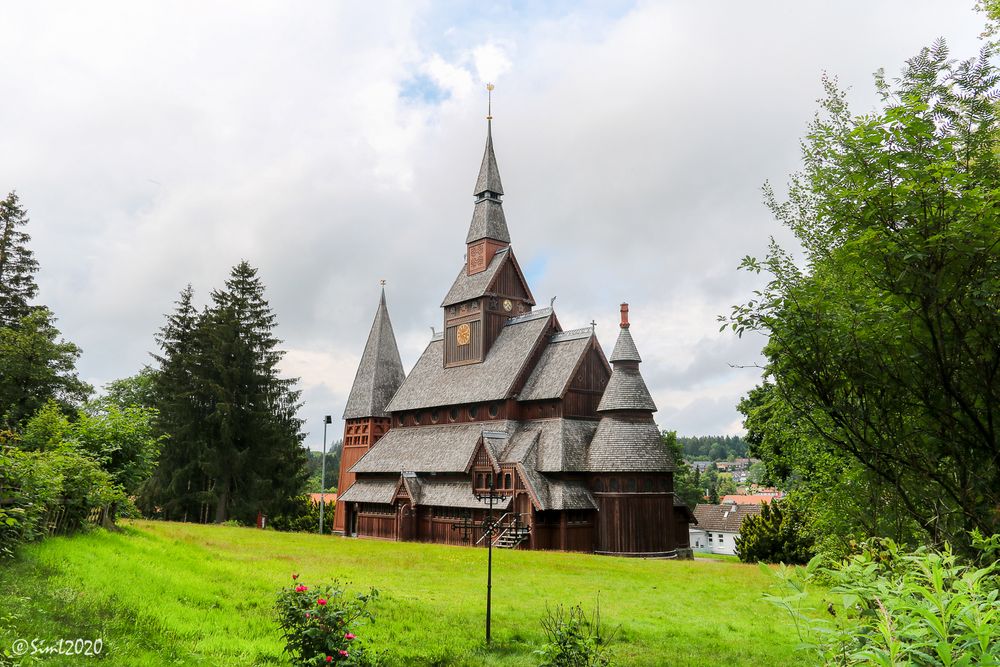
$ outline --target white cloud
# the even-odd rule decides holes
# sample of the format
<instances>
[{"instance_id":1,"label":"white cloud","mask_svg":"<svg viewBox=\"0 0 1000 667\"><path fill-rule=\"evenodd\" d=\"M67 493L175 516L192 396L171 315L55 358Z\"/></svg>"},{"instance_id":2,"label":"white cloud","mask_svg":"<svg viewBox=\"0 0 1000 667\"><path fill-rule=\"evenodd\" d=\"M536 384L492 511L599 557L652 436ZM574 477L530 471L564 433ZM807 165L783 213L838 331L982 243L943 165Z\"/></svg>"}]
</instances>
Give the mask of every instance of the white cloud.
<instances>
[{"instance_id":1,"label":"white cloud","mask_svg":"<svg viewBox=\"0 0 1000 667\"><path fill-rule=\"evenodd\" d=\"M302 377L309 442L318 445L320 416L340 413L374 314L379 279L388 279L389 306L405 366L412 366L441 317L438 305L460 266L484 135L485 80L503 78L494 95L494 134L514 249L523 266L538 267L532 289L541 304L558 293L557 312L567 329L596 319L604 347L613 346L619 301L633 304L633 329L662 425L685 433L730 432L739 425L734 402L757 380L754 370L730 369L729 363L753 363L761 342L719 334L715 317L751 293L756 279L733 270L742 255L762 252L771 233L787 240L759 201L764 179L780 184L799 162L798 143L816 107L821 71L839 75L859 113L876 103L869 73L884 65L890 74L922 46L944 34L957 58L977 53L981 17L963 5L903 0L875 4L854 0L841 3L642 3L614 17L591 4L544 16L491 12L437 16L440 6L402 2L375 6L326 3L199 5L196 13L168 4L11 4L0 23L0 62L5 63L5 104L0 107L0 194L16 187L29 210L34 248L42 266L40 300L55 309L65 336L82 346L81 374L99 383L136 372L147 360L153 336L183 285L191 281L200 300L222 284L231 266L245 258L260 269L289 354L283 369ZM403 85L421 74L450 95L441 102L400 99Z\"/></svg>"}]
</instances>

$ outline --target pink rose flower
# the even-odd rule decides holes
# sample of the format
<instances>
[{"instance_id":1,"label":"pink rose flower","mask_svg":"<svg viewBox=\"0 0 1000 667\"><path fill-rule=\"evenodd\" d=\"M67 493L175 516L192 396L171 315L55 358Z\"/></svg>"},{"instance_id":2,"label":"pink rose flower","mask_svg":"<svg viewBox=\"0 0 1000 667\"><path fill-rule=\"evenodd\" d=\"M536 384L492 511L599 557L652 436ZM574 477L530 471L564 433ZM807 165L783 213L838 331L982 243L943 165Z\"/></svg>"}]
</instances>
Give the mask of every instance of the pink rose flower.
<instances>
[{"instance_id":1,"label":"pink rose flower","mask_svg":"<svg viewBox=\"0 0 1000 667\"><path fill-rule=\"evenodd\" d=\"M323 606L327 604L327 600L323 598L319 598L317 601L317 604L321 606Z\"/></svg>"},{"instance_id":2,"label":"pink rose flower","mask_svg":"<svg viewBox=\"0 0 1000 667\"><path fill-rule=\"evenodd\" d=\"M325 657L325 662L329 663L332 662L333 658L332 656L328 655L326 656Z\"/></svg>"},{"instance_id":3,"label":"pink rose flower","mask_svg":"<svg viewBox=\"0 0 1000 667\"><path fill-rule=\"evenodd\" d=\"M299 574L295 573L293 573L292 576L293 580L297 580L297 579L299 576Z\"/></svg>"},{"instance_id":4,"label":"pink rose flower","mask_svg":"<svg viewBox=\"0 0 1000 667\"><path fill-rule=\"evenodd\" d=\"M344 638L347 640L352 640L356 638L356 637L357 636L352 633L348 632L349 633L345 633Z\"/></svg>"},{"instance_id":5,"label":"pink rose flower","mask_svg":"<svg viewBox=\"0 0 1000 667\"><path fill-rule=\"evenodd\" d=\"M296 592L304 592L308 590L307 586L301 585L297 585L295 589Z\"/></svg>"},{"instance_id":6,"label":"pink rose flower","mask_svg":"<svg viewBox=\"0 0 1000 667\"><path fill-rule=\"evenodd\" d=\"M340 650L339 653L342 657L348 657L349 654L348 651L344 650Z\"/></svg>"},{"instance_id":7,"label":"pink rose flower","mask_svg":"<svg viewBox=\"0 0 1000 667\"><path fill-rule=\"evenodd\" d=\"M310 613L308 612L305 613L305 618L310 618Z\"/></svg>"}]
</instances>

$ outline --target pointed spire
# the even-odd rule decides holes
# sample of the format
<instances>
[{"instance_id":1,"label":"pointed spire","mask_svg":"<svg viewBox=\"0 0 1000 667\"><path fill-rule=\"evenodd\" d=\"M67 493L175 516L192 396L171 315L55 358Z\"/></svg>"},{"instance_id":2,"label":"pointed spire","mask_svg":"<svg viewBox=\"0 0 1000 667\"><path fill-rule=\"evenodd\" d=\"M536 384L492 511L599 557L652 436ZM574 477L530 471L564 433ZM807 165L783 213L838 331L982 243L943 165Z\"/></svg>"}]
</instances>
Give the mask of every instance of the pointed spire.
<instances>
[{"instance_id":1,"label":"pointed spire","mask_svg":"<svg viewBox=\"0 0 1000 667\"><path fill-rule=\"evenodd\" d=\"M385 408L406 377L403 369L386 304L384 285L386 281L381 281L381 292L378 306L369 335L344 412L344 419L367 417L386 417Z\"/></svg>"},{"instance_id":2,"label":"pointed spire","mask_svg":"<svg viewBox=\"0 0 1000 667\"><path fill-rule=\"evenodd\" d=\"M480 170L474 190L476 201L474 212L466 242L470 244L483 239L490 239L503 243L511 243L501 201L503 189L493 147L492 132L492 112L487 117L487 139ZM494 87L489 83L486 88L491 92Z\"/></svg>"},{"instance_id":3,"label":"pointed spire","mask_svg":"<svg viewBox=\"0 0 1000 667\"><path fill-rule=\"evenodd\" d=\"M491 126L492 120L488 119L487 141L479 174L473 195L481 199L489 196L489 192L499 196L504 194L495 155L492 138Z\"/></svg>"}]
</instances>

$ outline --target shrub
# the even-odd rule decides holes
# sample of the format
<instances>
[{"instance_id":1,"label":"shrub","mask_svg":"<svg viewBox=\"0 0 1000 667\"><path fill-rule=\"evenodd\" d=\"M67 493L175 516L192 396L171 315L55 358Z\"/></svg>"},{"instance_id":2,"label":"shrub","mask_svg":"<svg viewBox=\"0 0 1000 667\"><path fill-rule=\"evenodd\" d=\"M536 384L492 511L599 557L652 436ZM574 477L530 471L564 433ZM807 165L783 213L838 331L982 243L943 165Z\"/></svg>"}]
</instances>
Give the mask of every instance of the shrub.
<instances>
[{"instance_id":1,"label":"shrub","mask_svg":"<svg viewBox=\"0 0 1000 667\"><path fill-rule=\"evenodd\" d=\"M356 635L357 626L362 621L374 622L374 615L369 609L369 603L378 598L378 591L373 588L366 594L348 595L339 581L335 579L332 584L324 586L307 586L296 581L279 593L276 606L278 620L286 643L286 651L301 665L352 664L367 664L367 656ZM297 580L299 575L292 575L293 580Z\"/></svg>"},{"instance_id":2,"label":"shrub","mask_svg":"<svg viewBox=\"0 0 1000 667\"><path fill-rule=\"evenodd\" d=\"M268 526L279 531L316 532L319 526L319 503L312 502L311 497L307 494L292 499L287 510L269 518ZM332 528L334 517L335 504L330 497L324 507L324 532L329 532Z\"/></svg>"},{"instance_id":3,"label":"shrub","mask_svg":"<svg viewBox=\"0 0 1000 667\"><path fill-rule=\"evenodd\" d=\"M1000 663L1000 609L998 595L1000 563L993 562L982 568L960 562L947 545L941 552L922 548L906 553L890 540L877 540L864 545L858 554L825 568L816 557L804 568L779 568L775 573L788 595L766 595L766 599L790 612L796 624L803 647L826 665L994 665ZM801 611L811 581L827 585L833 597L826 602L829 619L812 617ZM985 547L995 547L1000 537L978 542Z\"/></svg>"},{"instance_id":4,"label":"shrub","mask_svg":"<svg viewBox=\"0 0 1000 667\"><path fill-rule=\"evenodd\" d=\"M761 514L746 517L740 527L740 534L736 539L736 553L742 562L753 562L799 564L806 564L813 554L813 541L807 534L805 521L801 511L789 500L774 500L769 503L762 503Z\"/></svg>"},{"instance_id":5,"label":"shrub","mask_svg":"<svg viewBox=\"0 0 1000 667\"><path fill-rule=\"evenodd\" d=\"M609 659L605 654L606 646L613 638L616 631L605 637L601 637L599 604L592 619L588 619L581 606L574 606L567 611L560 605L553 610L547 608L547 612L541 623L548 642L539 650L535 652L541 659L540 666L545 667L605 667L611 664Z\"/></svg>"}]
</instances>

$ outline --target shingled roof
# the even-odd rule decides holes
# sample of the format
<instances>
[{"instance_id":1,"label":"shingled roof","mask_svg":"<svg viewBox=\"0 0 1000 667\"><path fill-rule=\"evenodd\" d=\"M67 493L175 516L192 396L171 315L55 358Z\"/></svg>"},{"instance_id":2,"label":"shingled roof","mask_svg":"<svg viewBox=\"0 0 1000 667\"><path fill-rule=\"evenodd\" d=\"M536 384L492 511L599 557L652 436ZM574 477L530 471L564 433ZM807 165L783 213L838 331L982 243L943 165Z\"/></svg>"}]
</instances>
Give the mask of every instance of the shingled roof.
<instances>
[{"instance_id":1,"label":"shingled roof","mask_svg":"<svg viewBox=\"0 0 1000 667\"><path fill-rule=\"evenodd\" d=\"M494 281L504 266L506 262L510 262L517 273L523 277L521 270L513 253L509 246L498 250L491 259L490 263L484 271L469 275L465 267L462 268L441 304L442 308L487 295L495 296L497 292L490 290L494 285ZM525 301L531 305L535 303L529 292Z\"/></svg>"},{"instance_id":2,"label":"shingled roof","mask_svg":"<svg viewBox=\"0 0 1000 667\"><path fill-rule=\"evenodd\" d=\"M398 485L398 478L388 479L372 479L365 478L357 480L345 491L338 496L338 502L349 502L382 503L387 504L392 502Z\"/></svg>"},{"instance_id":3,"label":"shingled roof","mask_svg":"<svg viewBox=\"0 0 1000 667\"><path fill-rule=\"evenodd\" d=\"M486 192L492 192L501 195L504 193L497 164L492 139L491 122L488 118L487 139L480 171L477 180L473 194L475 196L479 196Z\"/></svg>"},{"instance_id":4,"label":"shingled roof","mask_svg":"<svg viewBox=\"0 0 1000 667\"><path fill-rule=\"evenodd\" d=\"M386 416L386 406L403 382L405 376L385 301L385 293L383 288L372 326L343 415L344 419Z\"/></svg>"},{"instance_id":5,"label":"shingled roof","mask_svg":"<svg viewBox=\"0 0 1000 667\"><path fill-rule=\"evenodd\" d=\"M486 238L493 239L501 242L510 243L510 237L501 202L494 199L483 199L476 202L466 242L469 243Z\"/></svg>"},{"instance_id":6,"label":"shingled roof","mask_svg":"<svg viewBox=\"0 0 1000 667\"><path fill-rule=\"evenodd\" d=\"M739 505L725 504L721 505L699 504L695 507L694 514L699 528L705 530L738 533L744 519L748 516L760 514L761 509L760 505Z\"/></svg>"},{"instance_id":7,"label":"shingled roof","mask_svg":"<svg viewBox=\"0 0 1000 667\"><path fill-rule=\"evenodd\" d=\"M554 399L562 397L572 379L572 375L589 345L593 336L593 329L587 328L557 333L551 336L549 342L519 395L518 400L524 401Z\"/></svg>"},{"instance_id":8,"label":"shingled roof","mask_svg":"<svg viewBox=\"0 0 1000 667\"><path fill-rule=\"evenodd\" d=\"M630 334L628 326L624 326L620 330L618 338L609 361L613 362L622 361L630 361L641 362L641 358Z\"/></svg>"},{"instance_id":9,"label":"shingled roof","mask_svg":"<svg viewBox=\"0 0 1000 667\"><path fill-rule=\"evenodd\" d=\"M385 410L389 412L508 399L514 389L514 383L549 328L553 314L551 309L541 309L508 321L482 363L446 368L442 365L444 341L440 339L432 340Z\"/></svg>"},{"instance_id":10,"label":"shingled roof","mask_svg":"<svg viewBox=\"0 0 1000 667\"><path fill-rule=\"evenodd\" d=\"M652 419L628 419L611 415L601 419L587 452L585 470L596 472L635 471L676 471L676 465L669 451L662 441L660 431Z\"/></svg>"},{"instance_id":11,"label":"shingled roof","mask_svg":"<svg viewBox=\"0 0 1000 667\"><path fill-rule=\"evenodd\" d=\"M486 238L492 239L505 243L511 242L500 198L503 190L494 152L491 131L491 122L489 122L486 145L480 171L475 188L476 203L466 242L471 243Z\"/></svg>"},{"instance_id":12,"label":"shingled roof","mask_svg":"<svg viewBox=\"0 0 1000 667\"><path fill-rule=\"evenodd\" d=\"M464 423L395 428L390 429L349 471L359 473L399 472L404 470L415 472L449 472L460 473L465 471L481 438L485 426L481 423ZM513 430L507 421L489 423L490 430Z\"/></svg>"},{"instance_id":13,"label":"shingled roof","mask_svg":"<svg viewBox=\"0 0 1000 667\"><path fill-rule=\"evenodd\" d=\"M657 409L638 368L615 368L607 385L597 408L597 412L622 411L634 411L655 412Z\"/></svg>"}]
</instances>

